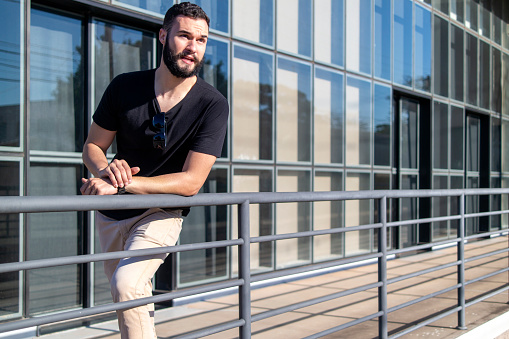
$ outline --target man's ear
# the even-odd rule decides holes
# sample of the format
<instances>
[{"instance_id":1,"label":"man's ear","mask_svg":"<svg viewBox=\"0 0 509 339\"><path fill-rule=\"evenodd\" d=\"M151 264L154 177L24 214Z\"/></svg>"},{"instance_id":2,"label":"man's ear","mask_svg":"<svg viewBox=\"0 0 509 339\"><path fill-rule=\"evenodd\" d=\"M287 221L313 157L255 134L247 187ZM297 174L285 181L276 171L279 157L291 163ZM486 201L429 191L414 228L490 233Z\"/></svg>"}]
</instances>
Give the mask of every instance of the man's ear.
<instances>
[{"instance_id":1,"label":"man's ear","mask_svg":"<svg viewBox=\"0 0 509 339\"><path fill-rule=\"evenodd\" d=\"M166 41L167 31L162 28L159 31L159 39L160 43L164 45Z\"/></svg>"}]
</instances>

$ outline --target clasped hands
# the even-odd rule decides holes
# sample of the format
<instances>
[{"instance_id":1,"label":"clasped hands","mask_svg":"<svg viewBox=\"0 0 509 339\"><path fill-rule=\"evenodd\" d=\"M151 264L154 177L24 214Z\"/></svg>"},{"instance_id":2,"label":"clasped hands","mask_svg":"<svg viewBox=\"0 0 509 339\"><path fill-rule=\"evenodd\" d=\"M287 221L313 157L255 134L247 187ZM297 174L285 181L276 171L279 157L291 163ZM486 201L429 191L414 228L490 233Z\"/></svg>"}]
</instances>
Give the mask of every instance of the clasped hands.
<instances>
[{"instance_id":1,"label":"clasped hands","mask_svg":"<svg viewBox=\"0 0 509 339\"><path fill-rule=\"evenodd\" d=\"M98 176L91 178L82 178L82 182L83 184L80 190L83 195L112 195L117 193L117 187L127 187L132 181L132 176L140 172L140 167L133 167L131 168L125 160L114 159L107 167L98 171Z\"/></svg>"}]
</instances>

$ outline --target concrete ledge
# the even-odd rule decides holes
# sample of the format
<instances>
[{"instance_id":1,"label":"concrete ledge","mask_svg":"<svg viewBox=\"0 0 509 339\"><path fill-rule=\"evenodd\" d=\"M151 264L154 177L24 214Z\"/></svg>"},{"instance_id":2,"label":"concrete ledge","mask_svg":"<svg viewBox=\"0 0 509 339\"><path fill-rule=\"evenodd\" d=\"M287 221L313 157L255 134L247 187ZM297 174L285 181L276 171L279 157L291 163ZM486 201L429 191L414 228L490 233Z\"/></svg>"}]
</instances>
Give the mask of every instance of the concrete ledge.
<instances>
[{"instance_id":1,"label":"concrete ledge","mask_svg":"<svg viewBox=\"0 0 509 339\"><path fill-rule=\"evenodd\" d=\"M482 338L484 339L509 338L509 311L481 325L462 335L457 338L459 339L477 339Z\"/></svg>"}]
</instances>

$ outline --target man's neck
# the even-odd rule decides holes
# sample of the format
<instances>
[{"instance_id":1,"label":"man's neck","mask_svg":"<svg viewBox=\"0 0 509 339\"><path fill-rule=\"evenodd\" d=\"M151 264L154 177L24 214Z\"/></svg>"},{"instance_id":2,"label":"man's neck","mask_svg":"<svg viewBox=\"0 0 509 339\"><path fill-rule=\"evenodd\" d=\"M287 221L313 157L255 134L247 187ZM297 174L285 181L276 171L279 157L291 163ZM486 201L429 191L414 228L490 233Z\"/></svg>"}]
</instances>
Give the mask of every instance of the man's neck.
<instances>
[{"instance_id":1,"label":"man's neck","mask_svg":"<svg viewBox=\"0 0 509 339\"><path fill-rule=\"evenodd\" d=\"M155 71L155 77L154 90L158 101L162 111L167 111L170 109L183 99L195 84L197 80L197 76L186 78L176 78L163 64Z\"/></svg>"}]
</instances>

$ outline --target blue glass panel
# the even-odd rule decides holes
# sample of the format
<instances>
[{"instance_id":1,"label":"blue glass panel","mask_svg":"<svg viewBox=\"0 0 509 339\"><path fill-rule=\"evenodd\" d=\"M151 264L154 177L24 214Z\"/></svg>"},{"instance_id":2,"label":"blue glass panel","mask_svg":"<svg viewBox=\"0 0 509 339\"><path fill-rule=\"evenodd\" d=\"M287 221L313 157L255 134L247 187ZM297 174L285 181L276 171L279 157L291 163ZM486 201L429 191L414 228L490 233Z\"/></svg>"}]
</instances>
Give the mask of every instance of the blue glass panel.
<instances>
[{"instance_id":1,"label":"blue glass panel","mask_svg":"<svg viewBox=\"0 0 509 339\"><path fill-rule=\"evenodd\" d=\"M395 83L410 87L413 85L412 74L412 48L413 44L412 31L412 0L395 0L394 3L394 77L393 79Z\"/></svg>"},{"instance_id":2,"label":"blue glass panel","mask_svg":"<svg viewBox=\"0 0 509 339\"><path fill-rule=\"evenodd\" d=\"M367 165L371 164L371 149L370 145L371 127L371 103L372 99L371 86L371 82L355 77L347 77L346 97L346 124L345 128L346 142L346 163L349 165Z\"/></svg>"},{"instance_id":3,"label":"blue glass panel","mask_svg":"<svg viewBox=\"0 0 509 339\"><path fill-rule=\"evenodd\" d=\"M374 76L384 79L389 80L391 79L391 36L392 38L391 29L391 0L375 0L375 26L374 33L375 37L374 56Z\"/></svg>"},{"instance_id":4,"label":"blue glass panel","mask_svg":"<svg viewBox=\"0 0 509 339\"><path fill-rule=\"evenodd\" d=\"M372 38L372 4L371 0L359 0L355 1L346 1L346 11L345 15L346 21L346 30L345 34L346 46L346 67L350 70L367 74L371 74L372 71L371 66L372 62L371 58Z\"/></svg>"},{"instance_id":5,"label":"blue glass panel","mask_svg":"<svg viewBox=\"0 0 509 339\"><path fill-rule=\"evenodd\" d=\"M375 84L374 89L374 164L382 166L390 166L391 154L391 107L391 87Z\"/></svg>"},{"instance_id":6,"label":"blue glass panel","mask_svg":"<svg viewBox=\"0 0 509 339\"><path fill-rule=\"evenodd\" d=\"M229 33L229 28L228 21L230 16L229 13L229 0L194 0L189 2L197 4L206 12L210 19L210 29L211 29L226 33Z\"/></svg>"},{"instance_id":7,"label":"blue glass panel","mask_svg":"<svg viewBox=\"0 0 509 339\"><path fill-rule=\"evenodd\" d=\"M423 91L430 92L431 88L431 13L430 11L420 6L415 6L415 38L414 69L414 84L415 88Z\"/></svg>"},{"instance_id":8,"label":"blue glass panel","mask_svg":"<svg viewBox=\"0 0 509 339\"><path fill-rule=\"evenodd\" d=\"M125 4L135 8L138 8L142 10L151 12L159 14L164 16L166 12L173 4L173 0L115 0L113 1Z\"/></svg>"},{"instance_id":9,"label":"blue glass panel","mask_svg":"<svg viewBox=\"0 0 509 339\"><path fill-rule=\"evenodd\" d=\"M433 44L434 48L434 68L433 77L434 93L446 97L449 95L448 87L449 87L448 81L449 67L449 42L448 21L434 14L434 40Z\"/></svg>"}]
</instances>

